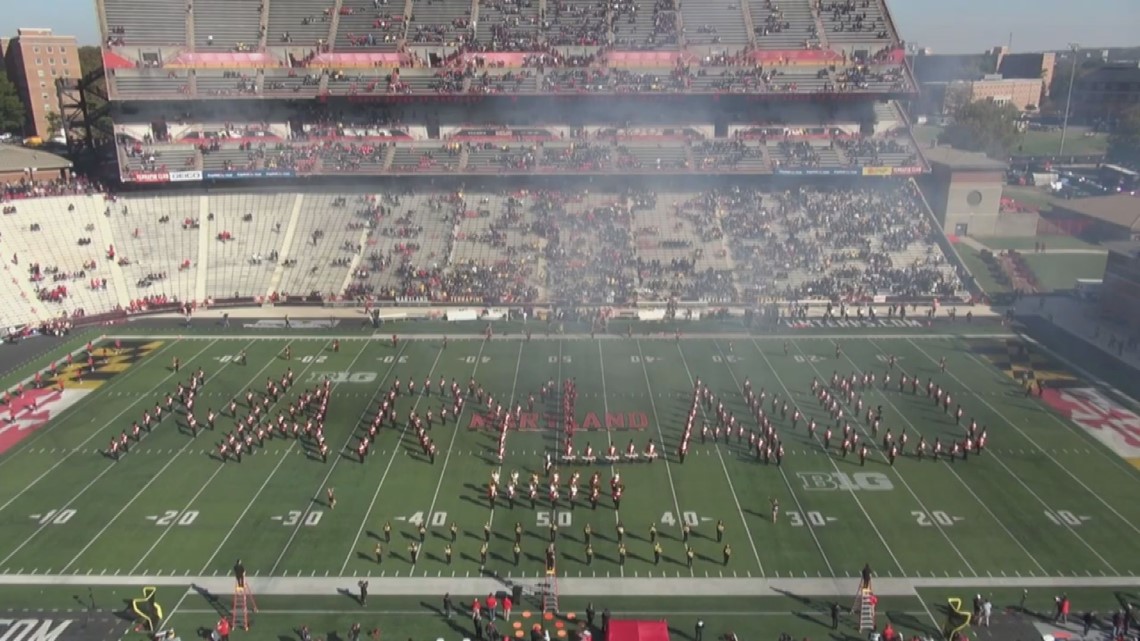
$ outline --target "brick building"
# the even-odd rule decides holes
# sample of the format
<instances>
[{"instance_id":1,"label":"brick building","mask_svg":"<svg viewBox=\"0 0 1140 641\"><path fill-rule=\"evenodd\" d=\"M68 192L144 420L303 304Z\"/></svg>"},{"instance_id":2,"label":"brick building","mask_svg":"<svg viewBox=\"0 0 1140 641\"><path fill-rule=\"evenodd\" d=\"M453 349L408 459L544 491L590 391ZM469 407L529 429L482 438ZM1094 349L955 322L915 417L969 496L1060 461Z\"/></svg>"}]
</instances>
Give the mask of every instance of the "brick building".
<instances>
[{"instance_id":1,"label":"brick building","mask_svg":"<svg viewBox=\"0 0 1140 641\"><path fill-rule=\"evenodd\" d=\"M51 29L19 28L15 37L0 39L0 55L3 59L8 76L15 86L27 112L25 135L49 139L60 133L49 131L48 114L60 112L56 81L62 78L80 78L81 72L77 39L73 36L54 35Z\"/></svg>"}]
</instances>

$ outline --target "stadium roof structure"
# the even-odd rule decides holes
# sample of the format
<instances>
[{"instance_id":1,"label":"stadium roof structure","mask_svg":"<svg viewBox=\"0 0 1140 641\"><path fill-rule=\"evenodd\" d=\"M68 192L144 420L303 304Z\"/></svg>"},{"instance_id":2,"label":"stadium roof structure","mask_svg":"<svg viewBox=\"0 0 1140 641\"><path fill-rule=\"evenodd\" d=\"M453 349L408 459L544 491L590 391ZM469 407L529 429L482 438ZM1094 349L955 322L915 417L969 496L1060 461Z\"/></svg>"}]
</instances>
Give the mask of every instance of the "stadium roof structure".
<instances>
[{"instance_id":1,"label":"stadium roof structure","mask_svg":"<svg viewBox=\"0 0 1140 641\"><path fill-rule=\"evenodd\" d=\"M70 160L55 154L38 149L32 149L15 145L0 144L0 173L22 172L28 170L55 170L72 168L73 164Z\"/></svg>"},{"instance_id":2,"label":"stadium roof structure","mask_svg":"<svg viewBox=\"0 0 1140 641\"><path fill-rule=\"evenodd\" d=\"M1140 231L1140 198L1126 194L1115 194L1117 195L1101 196L1068 200L1058 206L1068 211L1133 231Z\"/></svg>"},{"instance_id":3,"label":"stadium roof structure","mask_svg":"<svg viewBox=\"0 0 1140 641\"><path fill-rule=\"evenodd\" d=\"M939 146L923 149L922 153L931 164L940 165L952 170L965 171L1003 171L1008 168L1008 164L1004 162L990 158L983 153L964 151L948 146Z\"/></svg>"}]
</instances>

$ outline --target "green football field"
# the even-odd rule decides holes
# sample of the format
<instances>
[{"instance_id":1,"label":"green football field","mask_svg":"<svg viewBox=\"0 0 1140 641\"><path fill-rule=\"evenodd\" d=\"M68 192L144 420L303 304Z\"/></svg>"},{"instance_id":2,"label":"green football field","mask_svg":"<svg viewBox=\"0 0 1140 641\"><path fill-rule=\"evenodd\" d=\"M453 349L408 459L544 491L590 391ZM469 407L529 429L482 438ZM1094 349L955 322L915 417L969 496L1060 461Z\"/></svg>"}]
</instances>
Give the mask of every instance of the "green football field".
<instances>
[{"instance_id":1,"label":"green football field","mask_svg":"<svg viewBox=\"0 0 1140 641\"><path fill-rule=\"evenodd\" d=\"M386 336L341 335L339 352L332 349L333 335L235 334L222 336L124 335L121 352L113 353L113 336L97 345L107 360L81 382L68 375L67 387L87 393L0 458L0 577L11 583L111 583L152 577L182 587L205 577L225 577L239 557L253 577L385 579L497 577L515 581L538 580L554 523L560 579L799 579L856 577L867 562L879 577L997 586L1009 581L1052 578L1061 586L1132 584L1140 571L1140 503L1134 499L1140 472L1085 431L1026 394L1011 372L1064 381L1072 374L1033 350L1021 360L1014 338L902 334L841 338L838 358L834 337L601 337L467 337L409 336L394 347ZM233 398L244 417L246 390L257 392L292 368L298 383L271 408L272 415L326 378L333 381L325 430L332 455L323 463L304 439L271 439L240 462L219 462L215 446L234 421L226 411L213 431L191 437L182 412L165 418L116 462L105 455L106 444L200 368L206 377L194 414L227 407ZM941 384L989 434L987 451L953 463L903 456L892 466L860 414L851 424L873 447L866 463L822 446L822 431L831 421L810 390L812 380L872 371L882 378L893 355L892 385L859 391L866 407L883 406L883 430L947 442L964 437L964 429L925 396L896 388L900 373ZM576 505L553 511L546 500L488 503L486 487L493 470L519 471L524 489L531 472L542 474L544 452L562 453L557 396L539 397L543 382L576 381L579 455L588 442L600 456L612 442L622 454L630 442L639 453L651 439L666 456L655 462L557 463L564 483L577 470L583 486L596 470L605 491L596 510L581 492ZM741 390L746 380L821 423L814 439L787 418L774 420L787 454L780 465L758 461L745 441L693 442L683 464L675 454L698 377L741 419L749 416ZM353 451L383 395L397 378L404 384L399 415L441 407L438 380L456 381L464 393L472 377L505 407L535 397L534 419L507 433L505 461L495 455L497 433L477 416L486 410L470 398L461 416L428 432L440 451L433 464L424 456L411 428L384 426L363 465ZM626 489L618 511L608 496L610 477L618 472ZM421 523L427 529L423 552L414 564L408 551ZM426 379L433 380L432 394L407 395L407 382ZM628 559L618 563L617 523L625 525ZM479 562L485 524L493 531L485 564ZM682 525L691 526L692 566L686 560ZM593 561L585 558L584 527L592 528ZM663 557L655 562L649 528L658 532ZM519 560L513 554L516 523L524 529ZM335 510L324 501L328 488L335 488ZM771 520L771 500L780 502L779 519ZM724 523L724 541L717 541L716 522Z\"/></svg>"}]
</instances>

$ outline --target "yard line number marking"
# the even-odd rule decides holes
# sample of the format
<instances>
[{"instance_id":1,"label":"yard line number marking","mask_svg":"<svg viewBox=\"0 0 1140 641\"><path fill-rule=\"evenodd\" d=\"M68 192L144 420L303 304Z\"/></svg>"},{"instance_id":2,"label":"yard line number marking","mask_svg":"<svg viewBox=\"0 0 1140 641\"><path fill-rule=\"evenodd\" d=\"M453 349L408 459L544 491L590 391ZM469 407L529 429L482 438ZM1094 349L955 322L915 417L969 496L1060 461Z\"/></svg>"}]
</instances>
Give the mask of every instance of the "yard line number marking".
<instances>
[{"instance_id":1,"label":"yard line number marking","mask_svg":"<svg viewBox=\"0 0 1140 641\"><path fill-rule=\"evenodd\" d=\"M952 516L945 511L935 510L929 512L919 511L911 511L911 514L915 519L917 525L925 527L935 526L948 527L955 525L956 523L964 520L964 517L958 516Z\"/></svg>"},{"instance_id":2,"label":"yard line number marking","mask_svg":"<svg viewBox=\"0 0 1140 641\"><path fill-rule=\"evenodd\" d=\"M708 521L712 519L708 517L701 518L696 512L690 511L681 512L682 523L692 528L696 527L703 521ZM660 520L663 525L671 527L676 525L677 521L673 512L664 512Z\"/></svg>"},{"instance_id":3,"label":"yard line number marking","mask_svg":"<svg viewBox=\"0 0 1140 641\"><path fill-rule=\"evenodd\" d=\"M54 510L54 509L42 514L34 514L30 515L30 519L35 519L41 525L59 525L66 524L69 520L77 514L77 509L70 509Z\"/></svg>"},{"instance_id":4,"label":"yard line number marking","mask_svg":"<svg viewBox=\"0 0 1140 641\"><path fill-rule=\"evenodd\" d=\"M1068 510L1045 510L1044 515L1053 525L1074 527L1082 525L1085 522L1091 520L1091 517L1082 515L1079 516Z\"/></svg>"},{"instance_id":5,"label":"yard line number marking","mask_svg":"<svg viewBox=\"0 0 1140 641\"><path fill-rule=\"evenodd\" d=\"M839 520L835 517L825 517L820 511L808 511L804 512L794 511L789 511L788 516L789 523L793 527L802 527L806 525L812 527L823 527L830 523Z\"/></svg>"},{"instance_id":6,"label":"yard line number marking","mask_svg":"<svg viewBox=\"0 0 1140 641\"><path fill-rule=\"evenodd\" d=\"M540 511L536 513L538 527L547 528L554 524L560 528L568 528L572 527L572 513L568 511L549 512L547 511Z\"/></svg>"},{"instance_id":7,"label":"yard line number marking","mask_svg":"<svg viewBox=\"0 0 1140 641\"><path fill-rule=\"evenodd\" d=\"M181 526L188 526L193 524L199 515L199 511L195 510L188 510L184 511L174 510L165 510L161 516L150 516L144 517L148 520L154 521L155 525L161 527L166 527L174 525Z\"/></svg>"},{"instance_id":8,"label":"yard line number marking","mask_svg":"<svg viewBox=\"0 0 1140 641\"><path fill-rule=\"evenodd\" d=\"M444 527L447 523L447 512L442 511L429 513L427 519L425 519L425 513L421 511L415 513L409 517L401 517L396 520L405 520L412 525L418 527L422 525L434 527Z\"/></svg>"}]
</instances>

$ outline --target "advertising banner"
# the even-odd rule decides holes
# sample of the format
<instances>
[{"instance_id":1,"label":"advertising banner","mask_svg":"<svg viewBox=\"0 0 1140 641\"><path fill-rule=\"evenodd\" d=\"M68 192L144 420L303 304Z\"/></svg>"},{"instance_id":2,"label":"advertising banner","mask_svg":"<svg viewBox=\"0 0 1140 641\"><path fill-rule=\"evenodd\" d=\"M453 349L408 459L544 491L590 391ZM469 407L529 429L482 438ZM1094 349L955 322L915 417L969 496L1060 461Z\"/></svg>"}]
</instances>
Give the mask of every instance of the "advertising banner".
<instances>
[{"instance_id":1,"label":"advertising banner","mask_svg":"<svg viewBox=\"0 0 1140 641\"><path fill-rule=\"evenodd\" d=\"M176 171L174 172L169 172L169 180L172 182L180 182L201 181L203 177L203 173L200 171Z\"/></svg>"},{"instance_id":2,"label":"advertising banner","mask_svg":"<svg viewBox=\"0 0 1140 641\"><path fill-rule=\"evenodd\" d=\"M233 179L266 178L288 178L295 177L295 172L292 170L246 170L220 171L208 170L202 172L202 177L207 180L220 179L224 180Z\"/></svg>"},{"instance_id":3,"label":"advertising banner","mask_svg":"<svg viewBox=\"0 0 1140 641\"><path fill-rule=\"evenodd\" d=\"M856 176L861 175L860 169L834 168L824 168L810 167L808 168L783 168L775 170L775 175L790 176Z\"/></svg>"},{"instance_id":4,"label":"advertising banner","mask_svg":"<svg viewBox=\"0 0 1140 641\"><path fill-rule=\"evenodd\" d=\"M133 172L130 176L130 181L141 183L165 183L170 182L170 174L167 172Z\"/></svg>"},{"instance_id":5,"label":"advertising banner","mask_svg":"<svg viewBox=\"0 0 1140 641\"><path fill-rule=\"evenodd\" d=\"M864 167L862 170L862 176L892 176L892 167Z\"/></svg>"},{"instance_id":6,"label":"advertising banner","mask_svg":"<svg viewBox=\"0 0 1140 641\"><path fill-rule=\"evenodd\" d=\"M923 173L923 167L893 167L893 175L904 176L909 176L918 175Z\"/></svg>"}]
</instances>

